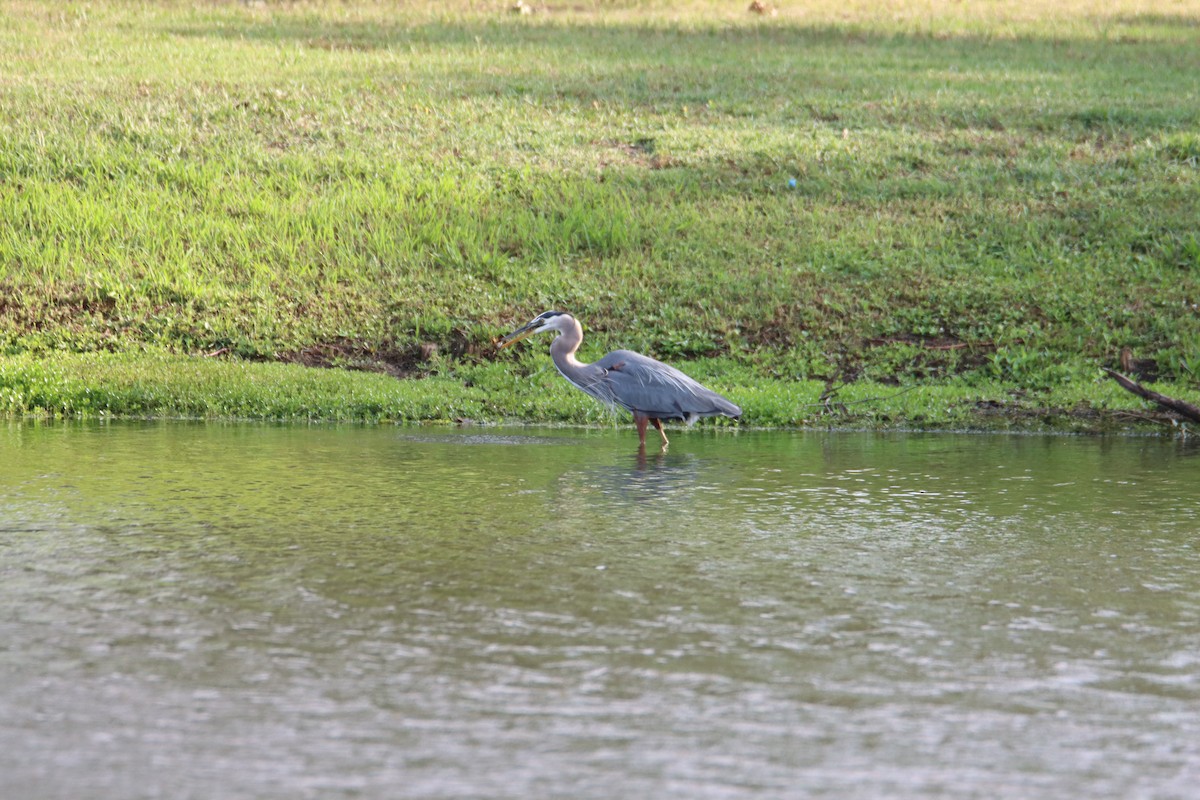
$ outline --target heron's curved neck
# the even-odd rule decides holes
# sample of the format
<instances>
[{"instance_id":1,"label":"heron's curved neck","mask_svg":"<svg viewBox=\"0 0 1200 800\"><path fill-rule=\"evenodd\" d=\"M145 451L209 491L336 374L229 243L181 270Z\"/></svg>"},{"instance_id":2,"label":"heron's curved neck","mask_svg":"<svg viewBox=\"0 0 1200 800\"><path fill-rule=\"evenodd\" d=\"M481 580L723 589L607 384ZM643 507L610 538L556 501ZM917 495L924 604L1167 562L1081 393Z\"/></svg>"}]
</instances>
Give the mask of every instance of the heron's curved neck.
<instances>
[{"instance_id":1,"label":"heron's curved neck","mask_svg":"<svg viewBox=\"0 0 1200 800\"><path fill-rule=\"evenodd\" d=\"M571 378L574 373L587 366L576 358L575 354L581 344L583 336L582 328L578 320L572 320L573 324L570 329L562 332L552 341L550 348L551 356L556 366L566 377Z\"/></svg>"}]
</instances>

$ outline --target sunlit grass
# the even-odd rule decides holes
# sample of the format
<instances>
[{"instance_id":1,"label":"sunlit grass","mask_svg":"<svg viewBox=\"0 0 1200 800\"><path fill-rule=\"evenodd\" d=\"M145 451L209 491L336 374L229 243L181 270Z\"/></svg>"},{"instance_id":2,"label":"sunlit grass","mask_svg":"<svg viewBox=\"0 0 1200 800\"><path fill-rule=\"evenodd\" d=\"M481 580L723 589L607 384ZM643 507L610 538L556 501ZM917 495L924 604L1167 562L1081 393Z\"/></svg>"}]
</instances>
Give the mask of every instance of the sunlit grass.
<instances>
[{"instance_id":1,"label":"sunlit grass","mask_svg":"<svg viewBox=\"0 0 1200 800\"><path fill-rule=\"evenodd\" d=\"M343 370L317 370L290 364L252 363L147 351L139 353L59 353L52 357L25 354L0 357L0 415L51 418L161 417L284 420L456 423L531 421L590 426L629 425L628 415L615 413L570 386L551 368L538 369L524 378L501 364L467 365L459 376L433 375L417 380L398 381L385 375ZM901 388L860 381L830 390L823 382L765 380L718 358L693 365L696 376L734 399L744 409L743 427L789 427L961 429L1127 430L1140 422L1140 404L1110 382L1058 388L1047 397L1019 397L1003 382L916 384ZM700 427L732 427L740 423L719 419L701 423Z\"/></svg>"},{"instance_id":2,"label":"sunlit grass","mask_svg":"<svg viewBox=\"0 0 1200 800\"><path fill-rule=\"evenodd\" d=\"M53 359L13 356L0 359L0 413L43 416L179 416L197 418L288 419L402 421L443 421L484 414L485 398L480 391L466 388L459 382L445 379L399 382L382 375L332 370L315 370L288 364L260 364L180 357L162 353L120 354L96 353L64 355Z\"/></svg>"}]
</instances>

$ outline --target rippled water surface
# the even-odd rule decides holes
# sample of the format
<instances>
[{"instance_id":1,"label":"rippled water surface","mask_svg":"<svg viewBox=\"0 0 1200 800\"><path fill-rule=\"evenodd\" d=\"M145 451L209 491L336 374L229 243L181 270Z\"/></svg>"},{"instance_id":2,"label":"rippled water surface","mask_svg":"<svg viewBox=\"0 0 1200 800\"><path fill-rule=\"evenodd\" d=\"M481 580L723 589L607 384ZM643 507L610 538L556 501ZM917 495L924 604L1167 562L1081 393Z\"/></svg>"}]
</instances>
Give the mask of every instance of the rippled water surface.
<instances>
[{"instance_id":1,"label":"rippled water surface","mask_svg":"<svg viewBox=\"0 0 1200 800\"><path fill-rule=\"evenodd\" d=\"M1195 797L1200 770L1200 447L1147 439L808 433L676 433L670 452L638 458L632 432L171 424L0 426L0 796L7 798L302 798Z\"/></svg>"}]
</instances>

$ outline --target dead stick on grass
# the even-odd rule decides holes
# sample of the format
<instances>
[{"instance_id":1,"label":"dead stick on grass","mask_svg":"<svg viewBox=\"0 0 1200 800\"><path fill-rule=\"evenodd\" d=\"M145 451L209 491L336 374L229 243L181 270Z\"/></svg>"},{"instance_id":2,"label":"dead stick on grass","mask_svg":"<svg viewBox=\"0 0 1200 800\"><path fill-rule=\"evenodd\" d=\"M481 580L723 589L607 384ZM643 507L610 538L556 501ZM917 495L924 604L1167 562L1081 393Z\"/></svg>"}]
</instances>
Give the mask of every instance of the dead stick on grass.
<instances>
[{"instance_id":1,"label":"dead stick on grass","mask_svg":"<svg viewBox=\"0 0 1200 800\"><path fill-rule=\"evenodd\" d=\"M1122 374L1110 369L1103 368L1105 373L1128 391L1138 396L1151 401L1192 421L1200 423L1200 408L1188 402L1167 396L1144 387L1135 381Z\"/></svg>"}]
</instances>

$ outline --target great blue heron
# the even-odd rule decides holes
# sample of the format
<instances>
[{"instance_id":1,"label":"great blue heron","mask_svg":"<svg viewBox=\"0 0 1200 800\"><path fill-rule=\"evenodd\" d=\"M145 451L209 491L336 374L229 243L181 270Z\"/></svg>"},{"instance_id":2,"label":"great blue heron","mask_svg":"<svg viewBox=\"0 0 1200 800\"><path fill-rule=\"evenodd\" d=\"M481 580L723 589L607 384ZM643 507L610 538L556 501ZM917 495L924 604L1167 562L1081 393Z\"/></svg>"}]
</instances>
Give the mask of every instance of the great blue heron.
<instances>
[{"instance_id":1,"label":"great blue heron","mask_svg":"<svg viewBox=\"0 0 1200 800\"><path fill-rule=\"evenodd\" d=\"M549 331L558 333L550 347L551 357L559 372L577 388L611 406L619 406L632 413L638 431L640 446L644 447L647 425L652 423L661 435L663 448L669 444L661 420L681 419L691 424L701 417L720 415L736 418L742 414L739 407L673 367L641 354L624 349L611 352L592 364L581 363L575 355L583 339L582 326L571 314L548 310L503 338L498 347L506 347L534 334Z\"/></svg>"}]
</instances>

